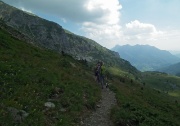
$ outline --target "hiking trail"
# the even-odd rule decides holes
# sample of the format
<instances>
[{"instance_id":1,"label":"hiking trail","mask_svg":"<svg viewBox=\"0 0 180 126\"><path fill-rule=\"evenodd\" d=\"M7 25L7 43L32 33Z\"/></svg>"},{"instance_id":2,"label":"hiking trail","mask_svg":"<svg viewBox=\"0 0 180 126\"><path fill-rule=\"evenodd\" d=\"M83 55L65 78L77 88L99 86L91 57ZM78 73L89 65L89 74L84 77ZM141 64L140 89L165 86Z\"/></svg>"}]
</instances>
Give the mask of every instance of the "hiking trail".
<instances>
[{"instance_id":1,"label":"hiking trail","mask_svg":"<svg viewBox=\"0 0 180 126\"><path fill-rule=\"evenodd\" d=\"M103 89L102 90L102 96L101 100L100 100L96 110L92 112L92 114L84 120L82 122L82 126L113 126L113 123L111 122L109 114L110 114L110 110L115 104L116 106L116 102L115 93L114 93L110 90L107 88Z\"/></svg>"}]
</instances>

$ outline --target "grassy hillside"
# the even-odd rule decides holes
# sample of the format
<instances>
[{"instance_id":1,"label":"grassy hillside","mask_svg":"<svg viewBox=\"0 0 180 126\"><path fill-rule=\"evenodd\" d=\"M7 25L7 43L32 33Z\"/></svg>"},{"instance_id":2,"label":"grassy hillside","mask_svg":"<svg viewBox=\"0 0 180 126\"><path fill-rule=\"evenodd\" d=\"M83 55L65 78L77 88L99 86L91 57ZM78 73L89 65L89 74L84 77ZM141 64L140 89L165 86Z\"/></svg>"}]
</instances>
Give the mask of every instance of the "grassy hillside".
<instances>
[{"instance_id":1,"label":"grassy hillside","mask_svg":"<svg viewBox=\"0 0 180 126\"><path fill-rule=\"evenodd\" d=\"M111 118L116 126L128 126L126 125L133 126L179 126L180 124L180 96L173 97L167 94L154 89L150 88L146 85L144 85L132 79L129 79L125 77L119 77L121 76L114 78L112 82L111 89L115 91L118 105L112 109L111 114Z\"/></svg>"},{"instance_id":2,"label":"grassy hillside","mask_svg":"<svg viewBox=\"0 0 180 126\"><path fill-rule=\"evenodd\" d=\"M174 96L180 96L180 77L169 75L164 73L156 72L144 72L143 75L143 79L142 79L145 84L146 85L150 87L160 91L162 92L169 93L170 95L172 94Z\"/></svg>"},{"instance_id":3,"label":"grassy hillside","mask_svg":"<svg viewBox=\"0 0 180 126\"><path fill-rule=\"evenodd\" d=\"M84 61L78 61L67 55L58 54L47 49L39 48L15 38L5 31L0 29L0 100L1 98L0 107L0 125L5 126L11 126L18 125L22 126L27 125L50 126L55 125L68 126L77 125L81 121L81 117L88 113L91 110L95 109L96 103L100 98L100 88L94 80L92 70ZM110 66L108 68L108 75L110 87L116 94L117 102L118 104L111 110L111 118L115 125L130 126L146 126L144 125L153 126L176 126L180 125L180 107L179 84L180 80L178 77L174 77L159 73L144 73L141 81L145 84L139 82L139 73L136 75L132 74L131 71L126 71L120 70L118 67ZM54 103L55 107L49 108L44 105L48 102ZM164 82L168 81L168 85L164 87ZM25 112L29 116L23 117ZM164 91L168 91L168 94L164 93Z\"/></svg>"},{"instance_id":4,"label":"grassy hillside","mask_svg":"<svg viewBox=\"0 0 180 126\"><path fill-rule=\"evenodd\" d=\"M95 82L92 73L91 69L87 68L85 63L81 61L76 61L71 57L67 55L63 56L46 49L41 49L30 44L28 44L13 37L6 32L4 30L0 29L0 95L1 102L0 103L0 125L4 126L21 125L47 126L56 125L75 125L79 122L83 112L89 109L94 109L96 100L97 102L100 98L100 89ZM47 108L44 104L49 101L53 103L56 106L53 108ZM24 110L29 115L25 118L21 118Z\"/></svg>"}]
</instances>

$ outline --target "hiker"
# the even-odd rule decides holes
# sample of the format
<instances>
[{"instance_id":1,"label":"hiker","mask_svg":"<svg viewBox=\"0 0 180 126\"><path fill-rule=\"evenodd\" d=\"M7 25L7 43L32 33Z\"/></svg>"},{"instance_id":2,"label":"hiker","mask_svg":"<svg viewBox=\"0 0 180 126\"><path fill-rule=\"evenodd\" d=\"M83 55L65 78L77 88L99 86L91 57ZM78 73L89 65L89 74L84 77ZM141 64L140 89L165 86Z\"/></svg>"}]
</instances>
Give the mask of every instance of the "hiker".
<instances>
[{"instance_id":1,"label":"hiker","mask_svg":"<svg viewBox=\"0 0 180 126\"><path fill-rule=\"evenodd\" d=\"M105 68L103 62L100 62L100 81L102 88L103 89L105 82Z\"/></svg>"},{"instance_id":2,"label":"hiker","mask_svg":"<svg viewBox=\"0 0 180 126\"><path fill-rule=\"evenodd\" d=\"M95 78L97 82L101 84L103 90L104 86L105 84L106 87L107 88L108 88L108 84L106 82L106 86L105 83L105 68L103 62L102 61L97 63L94 71L95 73Z\"/></svg>"},{"instance_id":3,"label":"hiker","mask_svg":"<svg viewBox=\"0 0 180 126\"><path fill-rule=\"evenodd\" d=\"M100 66L101 68L100 64L101 65L99 61L96 65L94 72L95 72L95 79L99 84L100 82L100 68L101 70Z\"/></svg>"},{"instance_id":4,"label":"hiker","mask_svg":"<svg viewBox=\"0 0 180 126\"><path fill-rule=\"evenodd\" d=\"M62 56L65 56L65 52L62 50L61 52Z\"/></svg>"}]
</instances>

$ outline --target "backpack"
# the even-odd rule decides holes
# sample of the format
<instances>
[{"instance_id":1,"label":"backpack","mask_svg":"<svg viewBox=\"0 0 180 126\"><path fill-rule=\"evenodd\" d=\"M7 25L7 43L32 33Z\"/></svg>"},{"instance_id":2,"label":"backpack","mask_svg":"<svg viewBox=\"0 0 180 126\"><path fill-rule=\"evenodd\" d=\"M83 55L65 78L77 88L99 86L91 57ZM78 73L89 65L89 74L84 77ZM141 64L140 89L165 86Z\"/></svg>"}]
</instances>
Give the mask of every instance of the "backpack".
<instances>
[{"instance_id":1,"label":"backpack","mask_svg":"<svg viewBox=\"0 0 180 126\"><path fill-rule=\"evenodd\" d=\"M100 74L103 75L105 74L105 67L103 66L101 66L101 69Z\"/></svg>"},{"instance_id":2,"label":"backpack","mask_svg":"<svg viewBox=\"0 0 180 126\"><path fill-rule=\"evenodd\" d=\"M99 75L101 72L101 67L102 66L98 65L96 71Z\"/></svg>"}]
</instances>

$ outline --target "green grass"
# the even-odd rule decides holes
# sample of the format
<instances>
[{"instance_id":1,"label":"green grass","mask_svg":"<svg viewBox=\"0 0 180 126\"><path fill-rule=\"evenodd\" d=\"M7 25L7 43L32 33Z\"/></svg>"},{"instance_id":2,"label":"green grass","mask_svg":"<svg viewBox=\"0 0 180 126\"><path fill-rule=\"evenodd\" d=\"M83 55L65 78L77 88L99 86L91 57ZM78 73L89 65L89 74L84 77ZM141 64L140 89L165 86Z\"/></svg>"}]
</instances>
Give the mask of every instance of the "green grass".
<instances>
[{"instance_id":1,"label":"green grass","mask_svg":"<svg viewBox=\"0 0 180 126\"><path fill-rule=\"evenodd\" d=\"M169 95L172 96L176 97L180 97L180 90L176 90L168 92Z\"/></svg>"},{"instance_id":2,"label":"green grass","mask_svg":"<svg viewBox=\"0 0 180 126\"><path fill-rule=\"evenodd\" d=\"M178 90L180 90L180 77L169 75L163 73L153 72L145 72L141 75L143 75L142 81L148 86L152 88L154 88L161 91L166 92L172 92Z\"/></svg>"},{"instance_id":3,"label":"green grass","mask_svg":"<svg viewBox=\"0 0 180 126\"><path fill-rule=\"evenodd\" d=\"M124 71L120 69L117 67L107 67L107 70L114 76L119 76L129 78L135 79L135 76L132 74L126 71Z\"/></svg>"},{"instance_id":4,"label":"green grass","mask_svg":"<svg viewBox=\"0 0 180 126\"><path fill-rule=\"evenodd\" d=\"M125 75L129 74L128 73L121 70L115 67L110 67L109 66L108 71L111 71L109 72L116 76L121 75L121 76Z\"/></svg>"},{"instance_id":5,"label":"green grass","mask_svg":"<svg viewBox=\"0 0 180 126\"><path fill-rule=\"evenodd\" d=\"M74 60L70 55L63 56L52 51L36 47L32 45L22 41L20 41L10 35L6 32L0 28L0 92L0 100L1 98L0 107L0 125L4 126L19 125L21 126L26 125L33 125L44 126L59 125L66 126L73 125L77 125L80 121L80 117L89 109L95 109L95 104L100 98L100 89L94 80L92 71L84 64L79 61ZM29 113L29 116L24 119L21 123L14 121L10 113L7 109L8 107L12 107L20 110L24 110ZM48 99L54 99L53 103L54 103L56 107L51 109L46 110L44 103L48 101ZM53 93L57 95L57 98L52 97ZM59 111L63 108L67 111L65 112ZM56 89L60 90L61 92L56 93Z\"/></svg>"},{"instance_id":6,"label":"green grass","mask_svg":"<svg viewBox=\"0 0 180 126\"><path fill-rule=\"evenodd\" d=\"M125 125L134 126L176 126L180 125L180 101L179 97L172 97L167 94L154 89L150 88L147 86L135 81L131 79L125 78L124 77L125 81L120 81L121 76L113 79L112 83L111 88L116 94L117 102L117 106L114 107L111 111L111 119L113 120L114 124L115 125L120 126L118 125L127 126Z\"/></svg>"}]
</instances>

